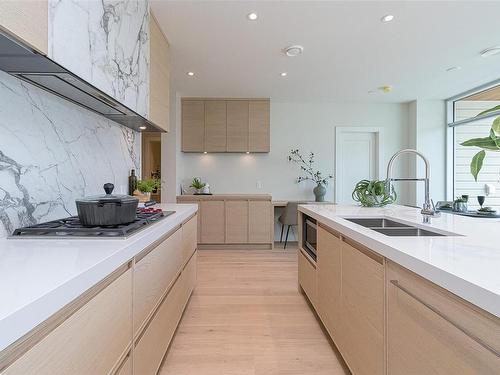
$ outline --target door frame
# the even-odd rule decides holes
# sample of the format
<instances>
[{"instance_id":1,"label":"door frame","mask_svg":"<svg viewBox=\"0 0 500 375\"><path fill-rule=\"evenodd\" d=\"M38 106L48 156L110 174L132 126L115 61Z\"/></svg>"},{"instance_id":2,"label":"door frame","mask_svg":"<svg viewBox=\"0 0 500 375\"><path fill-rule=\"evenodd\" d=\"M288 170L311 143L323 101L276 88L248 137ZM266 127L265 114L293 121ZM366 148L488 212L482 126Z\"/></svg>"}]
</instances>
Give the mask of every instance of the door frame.
<instances>
[{"instance_id":1,"label":"door frame","mask_svg":"<svg viewBox=\"0 0 500 375\"><path fill-rule=\"evenodd\" d=\"M337 193L339 189L340 185L338 182L338 175L340 168L341 162L340 164L341 158L338 151L340 150L340 138L343 133L374 133L376 138L376 143L377 147L376 152L378 156L378 162L376 174L376 179L380 179L380 176L383 170L382 156L384 147L383 142L383 129L379 127L368 127L358 126L354 127L336 126L335 129L335 136L334 169L334 202L338 203L339 194Z\"/></svg>"}]
</instances>

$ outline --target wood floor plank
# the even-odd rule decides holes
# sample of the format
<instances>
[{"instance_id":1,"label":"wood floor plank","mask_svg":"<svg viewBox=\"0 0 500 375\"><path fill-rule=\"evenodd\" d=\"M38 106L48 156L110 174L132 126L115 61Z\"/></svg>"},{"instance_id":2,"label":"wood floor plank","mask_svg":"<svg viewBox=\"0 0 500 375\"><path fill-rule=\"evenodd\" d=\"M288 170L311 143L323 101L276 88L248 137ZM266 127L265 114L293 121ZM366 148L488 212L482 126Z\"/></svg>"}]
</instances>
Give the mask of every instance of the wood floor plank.
<instances>
[{"instance_id":1,"label":"wood floor plank","mask_svg":"<svg viewBox=\"0 0 500 375\"><path fill-rule=\"evenodd\" d=\"M298 289L297 278L297 249L281 250L211 250L199 251L197 286L181 321L159 375L332 375L349 374L338 354L331 345L305 299Z\"/></svg>"}]
</instances>

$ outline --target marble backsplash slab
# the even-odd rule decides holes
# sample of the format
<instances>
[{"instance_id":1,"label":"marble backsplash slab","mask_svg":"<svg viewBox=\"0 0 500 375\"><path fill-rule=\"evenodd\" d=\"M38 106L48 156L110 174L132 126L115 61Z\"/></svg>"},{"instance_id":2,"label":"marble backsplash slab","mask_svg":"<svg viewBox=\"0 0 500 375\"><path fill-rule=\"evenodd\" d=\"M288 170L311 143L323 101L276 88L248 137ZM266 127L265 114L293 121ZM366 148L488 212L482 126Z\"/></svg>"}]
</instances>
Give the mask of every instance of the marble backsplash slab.
<instances>
[{"instance_id":1,"label":"marble backsplash slab","mask_svg":"<svg viewBox=\"0 0 500 375\"><path fill-rule=\"evenodd\" d=\"M111 182L115 184L117 192L126 193L127 177L131 169L140 169L140 134L31 85L0 71L0 237L6 237L14 228L76 214L75 199L79 197L101 193L104 182Z\"/></svg>"}]
</instances>

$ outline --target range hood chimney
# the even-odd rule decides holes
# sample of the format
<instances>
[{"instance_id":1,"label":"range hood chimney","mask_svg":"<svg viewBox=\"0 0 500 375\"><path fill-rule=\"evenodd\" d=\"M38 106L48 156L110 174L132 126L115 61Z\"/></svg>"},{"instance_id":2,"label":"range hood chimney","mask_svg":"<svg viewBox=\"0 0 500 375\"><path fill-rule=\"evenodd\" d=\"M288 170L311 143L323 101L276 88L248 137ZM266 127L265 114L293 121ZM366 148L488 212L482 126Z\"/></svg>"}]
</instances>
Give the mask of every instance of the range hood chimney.
<instances>
[{"instance_id":1,"label":"range hood chimney","mask_svg":"<svg viewBox=\"0 0 500 375\"><path fill-rule=\"evenodd\" d=\"M50 59L24 44L16 38L0 31L0 69L16 77L76 104L93 111L109 119L119 123L134 130L139 131L139 127L146 127L145 131L158 132L164 132L164 130L145 118L66 69Z\"/></svg>"}]
</instances>

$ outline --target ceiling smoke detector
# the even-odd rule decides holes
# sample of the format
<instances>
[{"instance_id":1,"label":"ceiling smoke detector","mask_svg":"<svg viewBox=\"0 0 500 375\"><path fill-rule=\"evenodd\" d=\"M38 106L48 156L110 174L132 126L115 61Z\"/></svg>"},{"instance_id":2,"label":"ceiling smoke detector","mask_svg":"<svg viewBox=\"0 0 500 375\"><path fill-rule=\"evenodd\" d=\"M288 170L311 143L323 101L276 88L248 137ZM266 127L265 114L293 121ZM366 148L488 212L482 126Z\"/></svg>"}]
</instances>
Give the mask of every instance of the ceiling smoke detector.
<instances>
[{"instance_id":1,"label":"ceiling smoke detector","mask_svg":"<svg viewBox=\"0 0 500 375\"><path fill-rule=\"evenodd\" d=\"M293 45L288 47L287 46L284 50L284 53L289 57L294 57L299 55L302 54L304 49L303 46L299 45Z\"/></svg>"}]
</instances>

